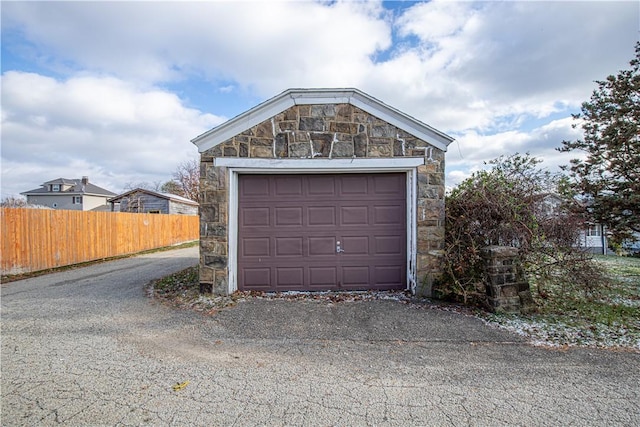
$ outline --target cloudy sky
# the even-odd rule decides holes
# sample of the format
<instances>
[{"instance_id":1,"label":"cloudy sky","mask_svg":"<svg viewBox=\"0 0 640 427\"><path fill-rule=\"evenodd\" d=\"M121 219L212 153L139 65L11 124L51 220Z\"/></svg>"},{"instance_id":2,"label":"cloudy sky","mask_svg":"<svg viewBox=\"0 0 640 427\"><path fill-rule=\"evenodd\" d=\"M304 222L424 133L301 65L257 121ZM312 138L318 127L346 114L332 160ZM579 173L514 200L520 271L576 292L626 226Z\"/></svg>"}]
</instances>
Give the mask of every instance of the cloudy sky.
<instances>
[{"instance_id":1,"label":"cloudy sky","mask_svg":"<svg viewBox=\"0 0 640 427\"><path fill-rule=\"evenodd\" d=\"M564 140L579 137L579 129L572 129L571 113L576 113L600 80L629 66L640 31L640 2L615 2L516 2L357 2L349 1L241 2L1 2L2 69L1 197L27 191L55 178L79 178L87 174L95 184L119 193L129 183L167 181L180 162L198 157L190 139L291 87L354 87L456 138L447 152L447 185L451 187L498 155L528 152L545 160L543 165L554 170L569 159L553 150Z\"/></svg>"}]
</instances>

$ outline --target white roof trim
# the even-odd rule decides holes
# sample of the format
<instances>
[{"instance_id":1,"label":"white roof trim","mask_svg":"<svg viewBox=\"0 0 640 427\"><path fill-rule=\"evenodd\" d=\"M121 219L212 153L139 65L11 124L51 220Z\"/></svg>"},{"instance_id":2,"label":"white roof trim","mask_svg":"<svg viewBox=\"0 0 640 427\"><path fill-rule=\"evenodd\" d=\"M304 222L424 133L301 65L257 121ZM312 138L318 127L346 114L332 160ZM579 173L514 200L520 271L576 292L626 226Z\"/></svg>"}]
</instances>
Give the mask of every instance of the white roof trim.
<instances>
[{"instance_id":1,"label":"white roof trim","mask_svg":"<svg viewBox=\"0 0 640 427\"><path fill-rule=\"evenodd\" d=\"M421 157L375 158L335 159L282 159L248 158L222 157L214 159L214 166L230 167L239 169L264 170L283 170L306 171L311 169L332 171L337 169L344 170L379 170L379 171L400 169L407 170L425 164L425 159Z\"/></svg>"},{"instance_id":2,"label":"white roof trim","mask_svg":"<svg viewBox=\"0 0 640 427\"><path fill-rule=\"evenodd\" d=\"M394 108L389 106L357 89L290 89L268 100L191 140L198 148L201 153L269 119L295 105L324 104L351 104L387 122L444 151L454 139L442 132Z\"/></svg>"},{"instance_id":3,"label":"white roof trim","mask_svg":"<svg viewBox=\"0 0 640 427\"><path fill-rule=\"evenodd\" d=\"M145 193L161 198L165 199L195 206L199 206L198 202L173 194L167 193L162 193L151 190L140 188L136 188L123 193L109 199L108 202L115 202L116 200L124 198L131 194L136 193Z\"/></svg>"}]
</instances>

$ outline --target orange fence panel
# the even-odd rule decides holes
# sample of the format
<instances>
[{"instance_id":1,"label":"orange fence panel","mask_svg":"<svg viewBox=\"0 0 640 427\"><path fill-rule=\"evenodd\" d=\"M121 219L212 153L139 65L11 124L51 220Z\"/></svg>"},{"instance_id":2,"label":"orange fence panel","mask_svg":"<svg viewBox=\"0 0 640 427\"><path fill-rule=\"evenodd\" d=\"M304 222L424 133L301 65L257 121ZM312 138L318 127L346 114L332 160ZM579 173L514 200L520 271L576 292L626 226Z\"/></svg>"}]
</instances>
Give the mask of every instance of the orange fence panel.
<instances>
[{"instance_id":1,"label":"orange fence panel","mask_svg":"<svg viewBox=\"0 0 640 427\"><path fill-rule=\"evenodd\" d=\"M174 245L199 239L199 216L76 211L15 208L0 208L1 265L2 275L26 273L139 252Z\"/></svg>"}]
</instances>

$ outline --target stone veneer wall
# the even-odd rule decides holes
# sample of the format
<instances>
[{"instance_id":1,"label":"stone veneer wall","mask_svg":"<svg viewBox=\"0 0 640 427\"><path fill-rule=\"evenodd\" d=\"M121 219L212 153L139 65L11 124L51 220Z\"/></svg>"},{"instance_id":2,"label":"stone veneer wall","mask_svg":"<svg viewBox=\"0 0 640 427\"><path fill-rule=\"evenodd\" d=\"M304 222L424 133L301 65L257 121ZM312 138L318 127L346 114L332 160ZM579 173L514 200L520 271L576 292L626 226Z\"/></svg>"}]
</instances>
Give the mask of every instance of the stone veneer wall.
<instances>
[{"instance_id":1,"label":"stone veneer wall","mask_svg":"<svg viewBox=\"0 0 640 427\"><path fill-rule=\"evenodd\" d=\"M215 157L260 158L303 158L307 159L346 158L376 158L425 157L425 164L417 167L417 294L430 296L432 278L440 273L439 262L444 245L444 152L386 122L381 120L350 104L296 105L270 119L263 122L202 153L200 189L201 193L200 283L202 291L223 295L228 292L228 172L226 168L212 166Z\"/></svg>"}]
</instances>

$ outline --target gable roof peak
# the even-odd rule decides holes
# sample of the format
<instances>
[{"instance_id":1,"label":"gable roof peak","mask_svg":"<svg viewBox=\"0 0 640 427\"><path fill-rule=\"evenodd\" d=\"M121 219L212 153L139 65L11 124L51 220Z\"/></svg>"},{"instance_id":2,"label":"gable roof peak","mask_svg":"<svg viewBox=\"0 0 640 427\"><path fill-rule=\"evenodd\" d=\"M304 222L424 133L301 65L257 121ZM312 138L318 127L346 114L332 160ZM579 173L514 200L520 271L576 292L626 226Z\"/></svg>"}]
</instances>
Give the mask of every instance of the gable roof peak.
<instances>
[{"instance_id":1,"label":"gable roof peak","mask_svg":"<svg viewBox=\"0 0 640 427\"><path fill-rule=\"evenodd\" d=\"M293 106L298 105L347 104L353 105L417 137L446 152L448 146L454 139L448 135L398 110L355 88L290 88L272 98L194 138L190 141L196 145L201 153L233 137L262 122L271 118Z\"/></svg>"}]
</instances>

